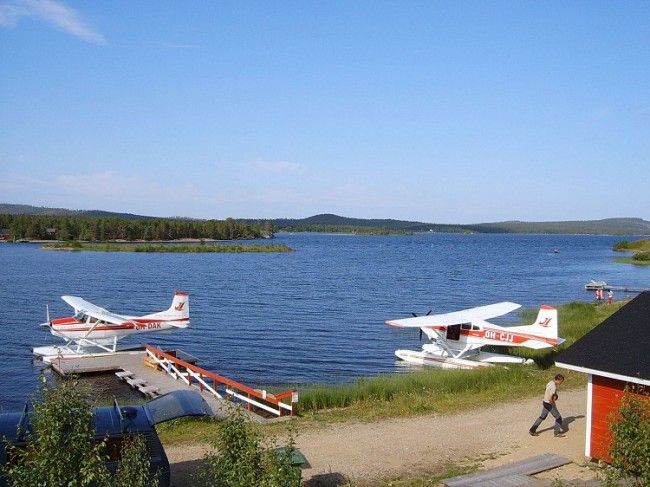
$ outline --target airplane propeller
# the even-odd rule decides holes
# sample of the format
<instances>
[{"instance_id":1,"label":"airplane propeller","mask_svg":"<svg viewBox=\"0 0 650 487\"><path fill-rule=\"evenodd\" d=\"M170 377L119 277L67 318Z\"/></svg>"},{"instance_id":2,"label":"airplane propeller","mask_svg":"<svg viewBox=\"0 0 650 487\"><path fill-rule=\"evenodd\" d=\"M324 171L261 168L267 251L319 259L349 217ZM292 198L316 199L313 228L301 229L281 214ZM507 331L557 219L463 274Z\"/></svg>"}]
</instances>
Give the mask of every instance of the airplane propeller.
<instances>
[{"instance_id":1,"label":"airplane propeller","mask_svg":"<svg viewBox=\"0 0 650 487\"><path fill-rule=\"evenodd\" d=\"M419 331L419 340L422 341L422 328L420 328ZM428 316L432 313L432 309L431 309L423 316ZM418 317L418 315L417 314L412 312L413 313L411 313L413 317Z\"/></svg>"}]
</instances>

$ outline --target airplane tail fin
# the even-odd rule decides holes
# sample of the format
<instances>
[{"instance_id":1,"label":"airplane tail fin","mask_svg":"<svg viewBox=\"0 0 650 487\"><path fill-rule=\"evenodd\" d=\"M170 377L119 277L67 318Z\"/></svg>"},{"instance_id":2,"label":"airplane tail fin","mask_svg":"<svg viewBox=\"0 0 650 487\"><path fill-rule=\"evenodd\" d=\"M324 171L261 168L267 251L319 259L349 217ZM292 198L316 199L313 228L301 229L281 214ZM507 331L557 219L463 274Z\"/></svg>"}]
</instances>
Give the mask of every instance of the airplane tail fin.
<instances>
[{"instance_id":1,"label":"airplane tail fin","mask_svg":"<svg viewBox=\"0 0 650 487\"><path fill-rule=\"evenodd\" d=\"M542 305L535 321L531 326L531 330L537 335L549 338L558 338L558 312L554 307L546 305Z\"/></svg>"},{"instance_id":2,"label":"airplane tail fin","mask_svg":"<svg viewBox=\"0 0 650 487\"><path fill-rule=\"evenodd\" d=\"M562 343L564 340L558 337L558 312L554 307L547 305L542 305L539 310L537 317L534 323L525 326L513 327L510 329L530 334L539 337L549 339L548 341L544 341L545 345L540 341L539 347L531 346L534 344L528 345L534 348L541 348L545 346L550 346ZM556 342L554 344L550 343L554 341Z\"/></svg>"},{"instance_id":3,"label":"airplane tail fin","mask_svg":"<svg viewBox=\"0 0 650 487\"><path fill-rule=\"evenodd\" d=\"M185 320L189 320L189 293L181 291L176 291L171 305L167 310L147 316L149 318L158 318L182 322Z\"/></svg>"}]
</instances>

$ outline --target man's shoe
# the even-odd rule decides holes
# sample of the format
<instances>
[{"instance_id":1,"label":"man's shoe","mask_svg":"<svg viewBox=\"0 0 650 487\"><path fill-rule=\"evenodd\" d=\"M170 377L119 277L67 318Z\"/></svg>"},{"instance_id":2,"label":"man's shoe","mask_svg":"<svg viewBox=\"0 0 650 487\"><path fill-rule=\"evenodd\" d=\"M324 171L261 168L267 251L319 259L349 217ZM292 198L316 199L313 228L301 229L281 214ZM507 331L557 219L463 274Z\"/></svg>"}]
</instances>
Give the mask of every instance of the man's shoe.
<instances>
[{"instance_id":1,"label":"man's shoe","mask_svg":"<svg viewBox=\"0 0 650 487\"><path fill-rule=\"evenodd\" d=\"M562 438L566 437L566 434L562 433L556 433L555 432L554 437L561 438Z\"/></svg>"},{"instance_id":2,"label":"man's shoe","mask_svg":"<svg viewBox=\"0 0 650 487\"><path fill-rule=\"evenodd\" d=\"M535 432L537 431L529 430L529 434L532 436L539 436L539 433Z\"/></svg>"}]
</instances>

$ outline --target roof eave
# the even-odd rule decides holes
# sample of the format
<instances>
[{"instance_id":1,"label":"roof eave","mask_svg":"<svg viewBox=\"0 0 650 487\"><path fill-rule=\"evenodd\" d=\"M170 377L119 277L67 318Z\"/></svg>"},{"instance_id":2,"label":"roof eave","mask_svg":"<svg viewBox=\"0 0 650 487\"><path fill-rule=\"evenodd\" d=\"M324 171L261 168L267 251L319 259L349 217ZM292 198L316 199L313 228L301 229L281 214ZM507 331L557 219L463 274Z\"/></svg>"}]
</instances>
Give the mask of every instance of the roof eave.
<instances>
[{"instance_id":1,"label":"roof eave","mask_svg":"<svg viewBox=\"0 0 650 487\"><path fill-rule=\"evenodd\" d=\"M601 376L627 382L650 386L650 380L636 377L626 376L614 373L593 369L588 368L560 362L555 362L555 365L559 367L583 373Z\"/></svg>"}]
</instances>

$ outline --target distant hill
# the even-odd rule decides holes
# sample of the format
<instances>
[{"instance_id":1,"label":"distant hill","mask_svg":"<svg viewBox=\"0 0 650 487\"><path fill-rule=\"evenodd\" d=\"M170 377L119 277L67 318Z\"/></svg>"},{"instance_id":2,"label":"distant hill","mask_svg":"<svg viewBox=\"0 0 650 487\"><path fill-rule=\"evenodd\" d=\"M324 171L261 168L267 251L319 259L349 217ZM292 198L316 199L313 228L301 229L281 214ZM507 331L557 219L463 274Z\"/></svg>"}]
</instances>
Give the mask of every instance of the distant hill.
<instances>
[{"instance_id":1,"label":"distant hill","mask_svg":"<svg viewBox=\"0 0 650 487\"><path fill-rule=\"evenodd\" d=\"M459 232L466 233L473 230L458 225L437 224L409 221L390 219L361 219L344 217L332 214L321 214L302 219L276 219L272 220L275 228L279 230L296 231L332 231L331 227L342 227L350 229L359 228L370 228L378 230L386 230L394 232L407 233L432 231L437 232Z\"/></svg>"},{"instance_id":2,"label":"distant hill","mask_svg":"<svg viewBox=\"0 0 650 487\"><path fill-rule=\"evenodd\" d=\"M650 222L637 218L612 218L600 220L543 222L532 222L512 221L489 223L467 224L437 224L389 219L365 219L349 218L331 214L322 214L302 219L274 219L273 223L276 230L305 231L309 228L320 227L368 227L405 232L418 232L489 233L535 233L558 234L601 234L624 235L650 235Z\"/></svg>"},{"instance_id":3,"label":"distant hill","mask_svg":"<svg viewBox=\"0 0 650 487\"><path fill-rule=\"evenodd\" d=\"M98 210L74 210L59 208L40 207L29 205L14 204L0 203L0 214L23 215L30 215L43 216L47 215L56 216L82 216L96 218L110 218L133 219L143 220L152 219L156 217L138 215L127 213L121 213Z\"/></svg>"},{"instance_id":4,"label":"distant hill","mask_svg":"<svg viewBox=\"0 0 650 487\"><path fill-rule=\"evenodd\" d=\"M478 224L474 226L484 233L534 233L557 234L600 234L623 235L650 235L650 222L637 218L607 218L609 219L578 221L532 222L512 221Z\"/></svg>"},{"instance_id":5,"label":"distant hill","mask_svg":"<svg viewBox=\"0 0 650 487\"><path fill-rule=\"evenodd\" d=\"M415 233L419 232L458 233L534 233L557 234L600 234L623 235L650 235L650 222L639 218L611 218L599 220L539 222L511 221L470 224L440 224L390 219L362 219L345 217L333 214L320 214L301 219L292 219L280 218L271 220L276 231L296 231L379 233ZM152 220L158 217L94 210L75 210L0 203L0 214L21 215L32 215L75 216L97 218L116 218L132 220ZM242 221L259 224L268 223L269 219L250 219ZM171 219L192 220L191 218L171 217Z\"/></svg>"}]
</instances>

